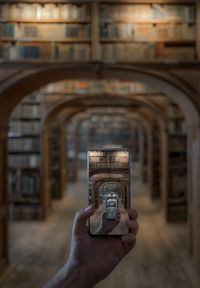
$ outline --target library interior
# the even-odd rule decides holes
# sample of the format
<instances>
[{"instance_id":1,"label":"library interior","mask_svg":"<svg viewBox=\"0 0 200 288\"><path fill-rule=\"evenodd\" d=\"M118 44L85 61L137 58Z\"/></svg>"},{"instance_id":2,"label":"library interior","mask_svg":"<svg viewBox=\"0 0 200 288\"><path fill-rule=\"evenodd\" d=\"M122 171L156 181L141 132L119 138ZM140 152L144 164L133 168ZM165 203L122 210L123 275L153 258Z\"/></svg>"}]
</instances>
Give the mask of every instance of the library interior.
<instances>
[{"instance_id":1,"label":"library interior","mask_svg":"<svg viewBox=\"0 0 200 288\"><path fill-rule=\"evenodd\" d=\"M130 186L131 204L138 212L139 229L136 246L107 278L99 282L95 287L102 288L177 288L200 287L200 100L200 0L107 0L103 1L45 0L0 0L0 223L0 288L29 288L42 287L64 264L69 253L73 221L76 212L88 206L87 150L93 148L127 148L131 151ZM111 164L117 170L118 162ZM97 161L93 167L98 168Z\"/></svg>"}]
</instances>

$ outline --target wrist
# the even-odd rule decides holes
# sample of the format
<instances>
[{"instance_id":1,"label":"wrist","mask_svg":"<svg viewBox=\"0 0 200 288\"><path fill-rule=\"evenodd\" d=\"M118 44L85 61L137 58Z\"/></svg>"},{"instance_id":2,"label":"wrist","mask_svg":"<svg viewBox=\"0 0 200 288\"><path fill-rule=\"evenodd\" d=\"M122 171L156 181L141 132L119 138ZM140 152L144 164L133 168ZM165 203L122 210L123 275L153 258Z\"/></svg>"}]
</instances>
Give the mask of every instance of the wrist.
<instances>
[{"instance_id":1,"label":"wrist","mask_svg":"<svg viewBox=\"0 0 200 288\"><path fill-rule=\"evenodd\" d=\"M85 271L80 265L73 263L73 261L69 260L68 260L64 266L63 268L64 270L64 284L63 288L85 288L92 288L92 286L87 279Z\"/></svg>"}]
</instances>

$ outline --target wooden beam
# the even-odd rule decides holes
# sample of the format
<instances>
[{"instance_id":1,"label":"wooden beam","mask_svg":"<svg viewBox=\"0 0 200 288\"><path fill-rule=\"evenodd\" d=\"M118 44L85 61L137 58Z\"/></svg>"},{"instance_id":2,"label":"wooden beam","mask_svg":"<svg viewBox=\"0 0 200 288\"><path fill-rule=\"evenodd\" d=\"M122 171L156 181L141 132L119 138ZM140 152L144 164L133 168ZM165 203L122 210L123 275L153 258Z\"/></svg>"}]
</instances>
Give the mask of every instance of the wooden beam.
<instances>
[{"instance_id":1,"label":"wooden beam","mask_svg":"<svg viewBox=\"0 0 200 288\"><path fill-rule=\"evenodd\" d=\"M8 167L7 163L8 155L8 146L7 148L8 142L7 138L8 132L8 127L0 127L0 212L0 263L4 264L8 263L8 182Z\"/></svg>"}]
</instances>

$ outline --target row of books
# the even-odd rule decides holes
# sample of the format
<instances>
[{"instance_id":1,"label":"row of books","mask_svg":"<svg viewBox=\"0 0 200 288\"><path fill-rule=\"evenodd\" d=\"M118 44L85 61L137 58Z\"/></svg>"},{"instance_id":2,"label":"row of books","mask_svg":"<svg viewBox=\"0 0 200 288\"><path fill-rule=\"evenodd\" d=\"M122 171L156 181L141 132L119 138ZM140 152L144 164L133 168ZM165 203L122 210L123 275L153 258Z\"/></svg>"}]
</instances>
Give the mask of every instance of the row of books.
<instances>
[{"instance_id":1,"label":"row of books","mask_svg":"<svg viewBox=\"0 0 200 288\"><path fill-rule=\"evenodd\" d=\"M40 110L40 105L25 104L23 105L17 105L15 109L13 111L11 115L11 119L14 118L39 118L40 116L41 111Z\"/></svg>"},{"instance_id":2,"label":"row of books","mask_svg":"<svg viewBox=\"0 0 200 288\"><path fill-rule=\"evenodd\" d=\"M130 4L126 5L100 5L100 17L101 21L108 21L131 20L163 20L161 19L170 20L180 20L184 22L191 23L195 22L195 5L181 5L159 4L153 4L149 5L145 4L139 5Z\"/></svg>"},{"instance_id":3,"label":"row of books","mask_svg":"<svg viewBox=\"0 0 200 288\"><path fill-rule=\"evenodd\" d=\"M36 20L45 19L59 19L90 20L90 10L87 4L80 4L79 5L73 4L60 4L48 3L44 4L36 3L22 3L10 4L6 3L0 5L0 17L6 19L38 19Z\"/></svg>"},{"instance_id":4,"label":"row of books","mask_svg":"<svg viewBox=\"0 0 200 288\"><path fill-rule=\"evenodd\" d=\"M40 189L40 178L38 173L29 173L28 171L24 171L19 175L18 176L16 172L10 171L8 174L8 190L10 195L13 196L17 194L21 194L23 196L35 196L39 195Z\"/></svg>"},{"instance_id":5,"label":"row of books","mask_svg":"<svg viewBox=\"0 0 200 288\"><path fill-rule=\"evenodd\" d=\"M168 124L168 128L169 134L174 134L178 133L183 134L183 135L187 133L187 129L186 122L185 120L170 120Z\"/></svg>"},{"instance_id":6,"label":"row of books","mask_svg":"<svg viewBox=\"0 0 200 288\"><path fill-rule=\"evenodd\" d=\"M173 177L171 178L169 178L170 194L170 198L171 196L176 198L180 196L180 191L182 196L184 193L185 195L184 191L185 192L187 185L187 178L185 174L186 173L180 173L177 175L173 175Z\"/></svg>"},{"instance_id":7,"label":"row of books","mask_svg":"<svg viewBox=\"0 0 200 288\"><path fill-rule=\"evenodd\" d=\"M102 24L100 27L100 37L105 38L110 38L131 39L134 41L158 41L183 40L195 40L196 34L196 29L195 25L181 24L160 24L156 25L152 24L143 24L121 23L119 24L113 23L109 24Z\"/></svg>"},{"instance_id":8,"label":"row of books","mask_svg":"<svg viewBox=\"0 0 200 288\"><path fill-rule=\"evenodd\" d=\"M195 47L169 47L161 44L164 43L108 43L101 45L101 58L103 62L113 63L118 62L141 62L170 61L178 61L189 62L195 60ZM90 61L90 44L78 44L58 43L54 45L50 45L50 43L45 43L29 42L27 43L0 43L0 58L7 60L29 60L27 59L50 61L48 60L59 61L65 61L69 62L80 61ZM136 85L134 88L126 85L117 92L125 93L128 91L140 92ZM76 87L73 89L80 93L88 93L91 87ZM92 87L92 94L96 90L97 94L99 91L98 87ZM111 90L110 84L106 91Z\"/></svg>"},{"instance_id":9,"label":"row of books","mask_svg":"<svg viewBox=\"0 0 200 288\"><path fill-rule=\"evenodd\" d=\"M186 137L169 137L168 146L169 152L171 151L176 152L174 151L181 152L185 152L186 150Z\"/></svg>"},{"instance_id":10,"label":"row of books","mask_svg":"<svg viewBox=\"0 0 200 288\"><path fill-rule=\"evenodd\" d=\"M91 37L91 25L89 24L64 24L66 23L58 24L46 24L48 23L40 24L20 24L20 25L16 23L14 24L2 23L0 25L0 36L4 38L8 38L31 39L31 38L44 39L53 40L51 39L78 38L85 38L87 39Z\"/></svg>"},{"instance_id":11,"label":"row of books","mask_svg":"<svg viewBox=\"0 0 200 288\"><path fill-rule=\"evenodd\" d=\"M20 204L18 203L9 205L9 220L11 221L16 220L14 221L19 221L23 220L24 221L41 220L42 216L42 209L37 200L36 199L37 203L29 198L30 199L26 200L27 196L26 198L20 200ZM27 203L28 200L28 205Z\"/></svg>"},{"instance_id":12,"label":"row of books","mask_svg":"<svg viewBox=\"0 0 200 288\"><path fill-rule=\"evenodd\" d=\"M90 162L93 163L93 162L100 163L98 162L105 163L110 163L121 162L119 163L124 162L122 163L127 162L128 162L128 156L120 157L101 157L103 156L98 157L98 156L96 157L92 156L94 157L90 157Z\"/></svg>"},{"instance_id":13,"label":"row of books","mask_svg":"<svg viewBox=\"0 0 200 288\"><path fill-rule=\"evenodd\" d=\"M53 45L53 46L48 43L37 43L31 42L29 43L20 43L14 44L10 43L0 43L0 58L7 60L29 60L27 59L50 61L48 60L61 61L73 62L76 61L90 61L90 45L86 44L70 44L62 43Z\"/></svg>"},{"instance_id":14,"label":"row of books","mask_svg":"<svg viewBox=\"0 0 200 288\"><path fill-rule=\"evenodd\" d=\"M128 164L127 162L121 163L101 163L95 162L93 163L94 162L90 163L89 168L89 169L98 168L119 168L117 169L124 168L128 168Z\"/></svg>"},{"instance_id":15,"label":"row of books","mask_svg":"<svg viewBox=\"0 0 200 288\"><path fill-rule=\"evenodd\" d=\"M161 51L159 43L110 43L108 44L101 44L101 57L102 61L109 63L122 62L154 62L159 61L174 62L178 61L189 62L194 61L196 56L194 47L166 47L164 44Z\"/></svg>"},{"instance_id":16,"label":"row of books","mask_svg":"<svg viewBox=\"0 0 200 288\"><path fill-rule=\"evenodd\" d=\"M195 47L185 46L186 47L182 46L183 47L175 46L168 47L164 45L162 44L164 43L158 43L162 45L157 45L156 54L158 59L162 60L163 59L167 59L170 61L176 60L182 62L188 62L195 61L196 57Z\"/></svg>"},{"instance_id":17,"label":"row of books","mask_svg":"<svg viewBox=\"0 0 200 288\"><path fill-rule=\"evenodd\" d=\"M146 85L140 82L133 81L133 82L114 80L112 80L108 81L104 79L102 80L78 81L71 80L69 81L60 81L49 84L43 88L43 93L65 92L71 92L79 94L98 93L108 93L125 94L138 93L153 92L153 88ZM113 111L109 111L107 112L111 112Z\"/></svg>"},{"instance_id":18,"label":"row of books","mask_svg":"<svg viewBox=\"0 0 200 288\"><path fill-rule=\"evenodd\" d=\"M169 154L169 166L170 170L172 168L174 168L181 165L182 167L182 165L185 166L186 162L186 153L174 152L170 153Z\"/></svg>"},{"instance_id":19,"label":"row of books","mask_svg":"<svg viewBox=\"0 0 200 288\"><path fill-rule=\"evenodd\" d=\"M39 152L40 150L40 139L38 138L9 138L8 141L8 148L9 152L16 151L32 151Z\"/></svg>"},{"instance_id":20,"label":"row of books","mask_svg":"<svg viewBox=\"0 0 200 288\"><path fill-rule=\"evenodd\" d=\"M180 106L174 105L169 105L168 110L169 119L170 118L174 119L174 118L178 119L182 118L181 119L185 116L184 115L182 111L179 107Z\"/></svg>"},{"instance_id":21,"label":"row of books","mask_svg":"<svg viewBox=\"0 0 200 288\"><path fill-rule=\"evenodd\" d=\"M56 45L54 51L53 56L54 60L61 61L66 61L70 62L77 61L83 62L81 61L90 61L90 45L88 44L58 44L60 45Z\"/></svg>"},{"instance_id":22,"label":"row of books","mask_svg":"<svg viewBox=\"0 0 200 288\"><path fill-rule=\"evenodd\" d=\"M25 97L22 99L20 103L22 104L27 103L38 103L36 104L40 103L40 92L36 91L33 92L29 94ZM15 108L16 110L16 107Z\"/></svg>"},{"instance_id":23,"label":"row of books","mask_svg":"<svg viewBox=\"0 0 200 288\"><path fill-rule=\"evenodd\" d=\"M128 152L126 151L114 151L110 150L109 152L105 151L101 150L103 151L90 150L92 151L89 151L89 157L107 157L105 158L109 159L109 157L128 157Z\"/></svg>"},{"instance_id":24,"label":"row of books","mask_svg":"<svg viewBox=\"0 0 200 288\"><path fill-rule=\"evenodd\" d=\"M26 155L20 154L22 155L9 155L8 160L8 167L13 168L19 167L21 168L25 167L36 168L40 167L41 163L41 160L40 155L32 154Z\"/></svg>"},{"instance_id":25,"label":"row of books","mask_svg":"<svg viewBox=\"0 0 200 288\"><path fill-rule=\"evenodd\" d=\"M102 44L101 48L101 57L102 61L109 63L122 62L151 62L155 60L156 58L156 44L152 43L151 44L147 43L111 43L107 44Z\"/></svg>"},{"instance_id":26,"label":"row of books","mask_svg":"<svg viewBox=\"0 0 200 288\"><path fill-rule=\"evenodd\" d=\"M25 135L29 134L34 135L40 135L41 130L40 132L41 126L40 121L36 120L28 121L24 121L17 120L13 121L10 121L9 124L9 134L10 136Z\"/></svg>"}]
</instances>

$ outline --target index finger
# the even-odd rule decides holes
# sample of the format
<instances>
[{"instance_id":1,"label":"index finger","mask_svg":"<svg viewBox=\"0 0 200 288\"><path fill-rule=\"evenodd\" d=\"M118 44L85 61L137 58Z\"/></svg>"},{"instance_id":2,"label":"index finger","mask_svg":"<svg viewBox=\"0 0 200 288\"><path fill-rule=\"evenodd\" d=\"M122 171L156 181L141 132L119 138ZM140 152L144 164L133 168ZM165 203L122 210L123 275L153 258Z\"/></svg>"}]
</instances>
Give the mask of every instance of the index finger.
<instances>
[{"instance_id":1,"label":"index finger","mask_svg":"<svg viewBox=\"0 0 200 288\"><path fill-rule=\"evenodd\" d=\"M128 213L129 219L136 220L138 216L138 212L134 209L130 208L129 210L128 208Z\"/></svg>"}]
</instances>

